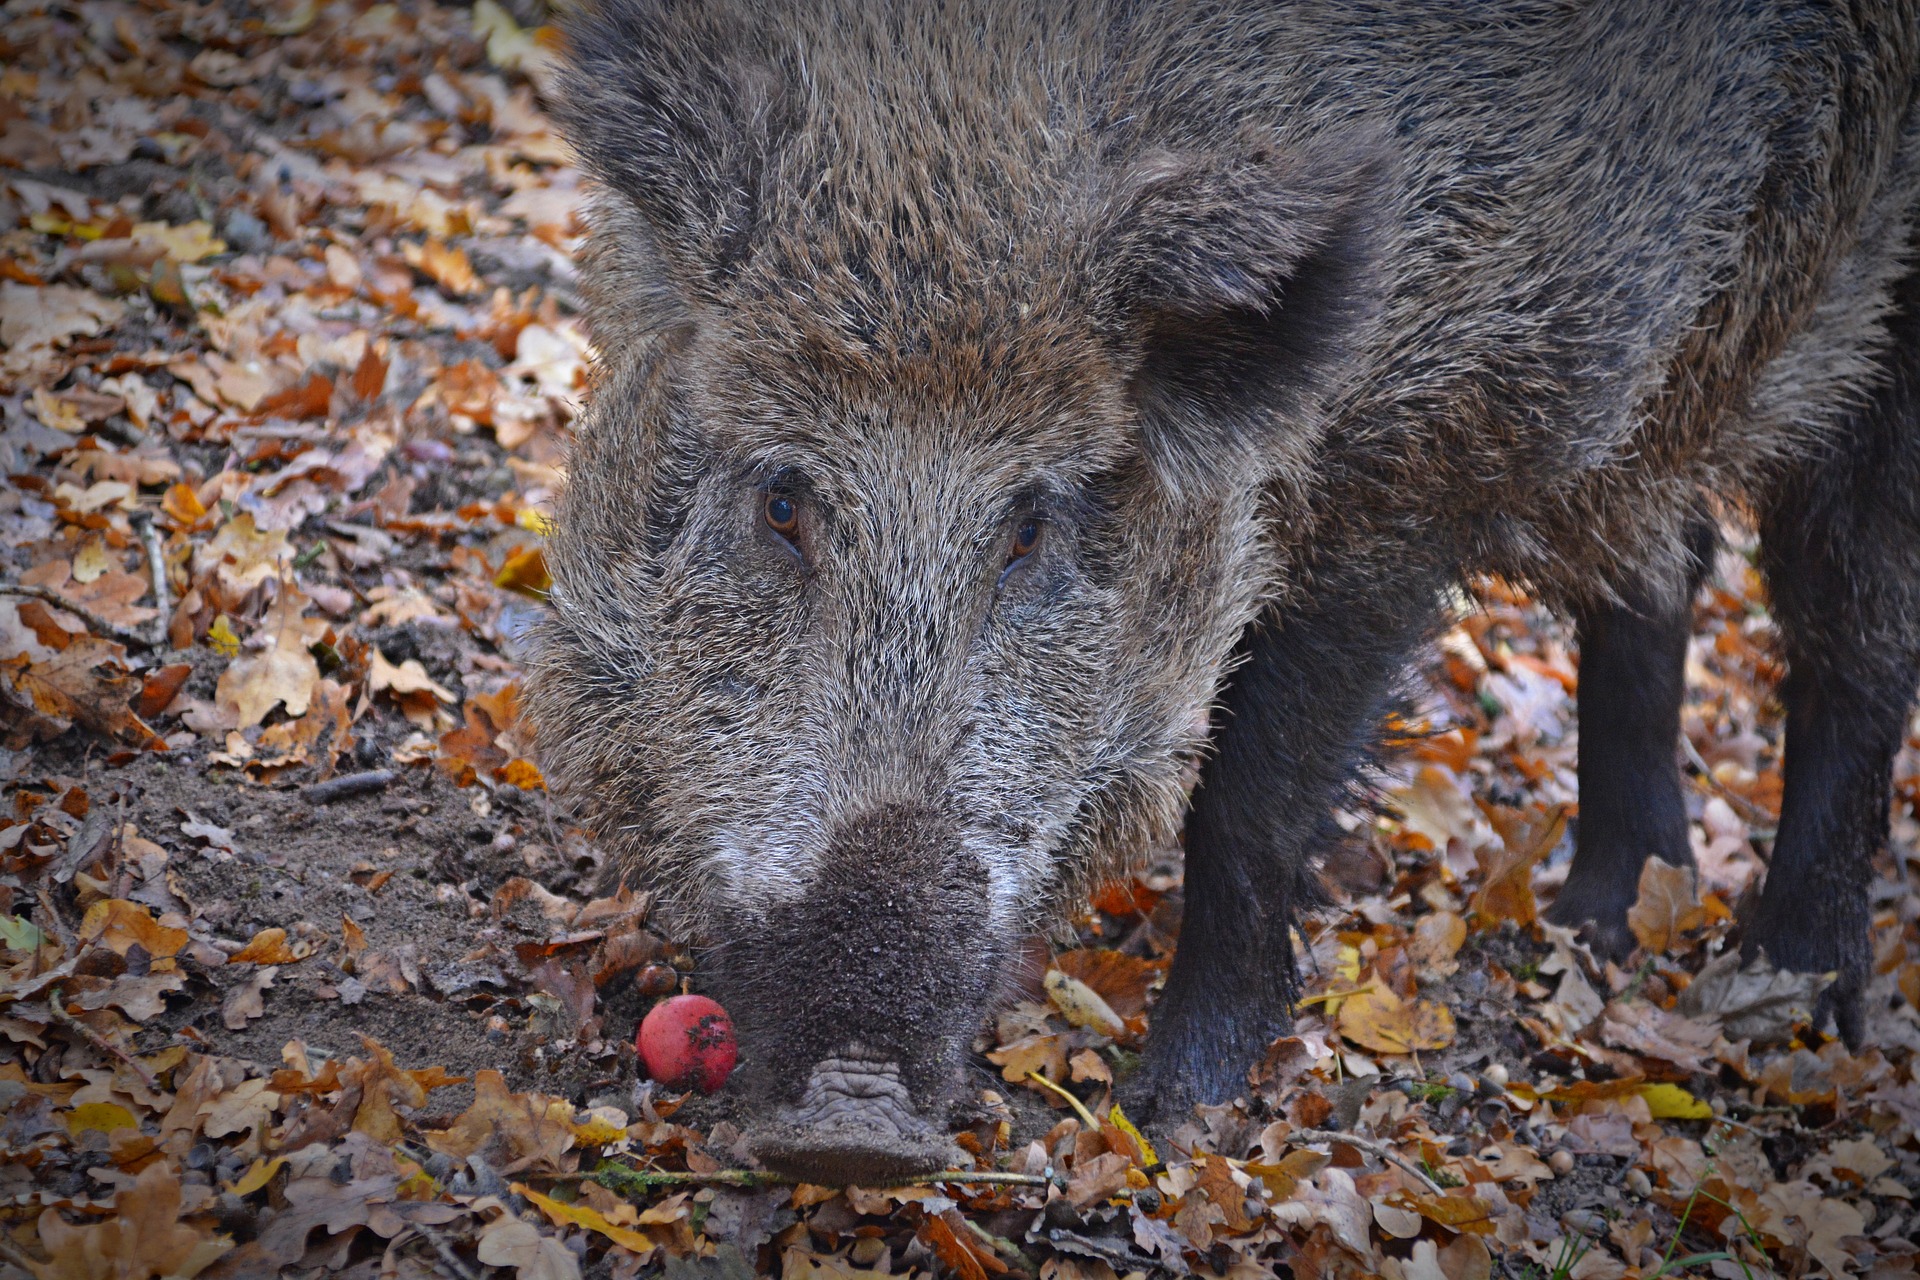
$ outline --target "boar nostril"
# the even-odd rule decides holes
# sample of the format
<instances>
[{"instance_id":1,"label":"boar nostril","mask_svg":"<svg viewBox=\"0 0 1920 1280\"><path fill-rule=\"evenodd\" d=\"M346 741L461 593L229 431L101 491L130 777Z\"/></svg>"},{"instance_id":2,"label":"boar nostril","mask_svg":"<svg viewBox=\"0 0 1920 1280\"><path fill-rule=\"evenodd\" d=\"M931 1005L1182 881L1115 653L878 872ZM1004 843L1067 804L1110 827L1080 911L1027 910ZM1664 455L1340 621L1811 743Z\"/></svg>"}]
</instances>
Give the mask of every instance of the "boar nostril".
<instances>
[{"instance_id":1,"label":"boar nostril","mask_svg":"<svg viewBox=\"0 0 1920 1280\"><path fill-rule=\"evenodd\" d=\"M889 1131L896 1136L925 1131L926 1125L914 1114L910 1097L895 1064L830 1058L814 1068L804 1097L792 1113L792 1122L805 1128L828 1126L838 1121L855 1121Z\"/></svg>"},{"instance_id":2,"label":"boar nostril","mask_svg":"<svg viewBox=\"0 0 1920 1280\"><path fill-rule=\"evenodd\" d=\"M850 1183L929 1172L950 1165L961 1154L945 1134L918 1115L896 1064L849 1057L824 1059L811 1070L804 1095L796 1105L785 1109L775 1122L750 1134L749 1142L756 1155L772 1169L818 1183Z\"/></svg>"}]
</instances>

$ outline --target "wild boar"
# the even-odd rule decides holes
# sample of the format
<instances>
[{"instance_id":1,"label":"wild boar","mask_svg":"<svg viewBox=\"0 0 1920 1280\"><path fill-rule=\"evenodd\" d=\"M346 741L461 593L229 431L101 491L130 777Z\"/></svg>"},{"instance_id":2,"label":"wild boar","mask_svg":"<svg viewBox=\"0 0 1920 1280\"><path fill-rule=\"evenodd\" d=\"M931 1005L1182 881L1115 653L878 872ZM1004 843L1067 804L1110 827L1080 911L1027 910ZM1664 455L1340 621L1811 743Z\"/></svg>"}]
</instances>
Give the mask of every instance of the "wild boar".
<instances>
[{"instance_id":1,"label":"wild boar","mask_svg":"<svg viewBox=\"0 0 1920 1280\"><path fill-rule=\"evenodd\" d=\"M1855 1036L1867 967L1869 862L1886 835L1890 768L1920 665L1920 281L1913 272L1920 165L1920 6L1488 0L1487 4L1148 0L598 0L571 19L561 119L596 187L585 271L600 360L548 554L555 588L529 699L550 772L623 869L656 888L705 950L701 978L733 1012L760 1157L800 1177L849 1181L940 1166L973 1035L1006 988L1023 936L1097 880L1185 834L1186 922L1134 1091L1165 1110L1231 1095L1288 1017L1296 980L1289 930L1398 678L1465 574L1500 573L1568 612L1583 644L1578 855L1554 912L1618 948L1643 858L1690 861L1675 744L1690 599L1724 511L1755 514L1785 650L1791 755L1771 873L1744 942L1788 966L1841 974L1826 1007Z\"/></svg>"}]
</instances>

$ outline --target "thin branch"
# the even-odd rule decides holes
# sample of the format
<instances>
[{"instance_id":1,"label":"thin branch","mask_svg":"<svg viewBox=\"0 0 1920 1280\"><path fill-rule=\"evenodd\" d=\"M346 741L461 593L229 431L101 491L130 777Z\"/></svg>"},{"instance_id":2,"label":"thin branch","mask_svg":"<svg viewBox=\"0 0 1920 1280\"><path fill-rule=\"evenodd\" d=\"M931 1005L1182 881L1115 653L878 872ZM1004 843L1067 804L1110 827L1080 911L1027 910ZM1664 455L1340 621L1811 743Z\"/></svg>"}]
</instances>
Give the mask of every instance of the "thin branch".
<instances>
[{"instance_id":1,"label":"thin branch","mask_svg":"<svg viewBox=\"0 0 1920 1280\"><path fill-rule=\"evenodd\" d=\"M139 530L146 554L157 615L152 624L152 647L164 650L167 646L170 618L173 611L164 552L157 526L150 512L141 511L134 514L133 520Z\"/></svg>"},{"instance_id":2,"label":"thin branch","mask_svg":"<svg viewBox=\"0 0 1920 1280\"><path fill-rule=\"evenodd\" d=\"M765 1187L798 1185L804 1180L764 1170L724 1169L708 1173L637 1170L613 1161L604 1161L592 1172L552 1176L552 1181L592 1181L620 1194L640 1194L664 1187L707 1186ZM866 1181L857 1185L877 1188L930 1185L941 1183L1048 1187L1054 1181L1042 1175L987 1171L945 1170L923 1175Z\"/></svg>"},{"instance_id":3,"label":"thin branch","mask_svg":"<svg viewBox=\"0 0 1920 1280\"><path fill-rule=\"evenodd\" d=\"M22 596L40 600L80 618L93 630L124 644L145 648L154 647L154 642L146 633L110 621L89 607L78 603L52 589L32 584L0 583L0 594Z\"/></svg>"},{"instance_id":4,"label":"thin branch","mask_svg":"<svg viewBox=\"0 0 1920 1280\"><path fill-rule=\"evenodd\" d=\"M1717 777L1685 733L1680 735L1681 749L1687 760L1699 774L1707 788L1728 802L1739 814L1740 818L1757 828L1751 834L1757 839L1769 838L1777 829L1778 819L1729 787Z\"/></svg>"},{"instance_id":5,"label":"thin branch","mask_svg":"<svg viewBox=\"0 0 1920 1280\"><path fill-rule=\"evenodd\" d=\"M127 1065L140 1079L150 1092L158 1094L161 1090L158 1080L147 1067L104 1036L67 1012L62 1004L60 988L56 987L49 993L48 1006L53 1020L66 1029L78 1035L98 1051Z\"/></svg>"},{"instance_id":6,"label":"thin branch","mask_svg":"<svg viewBox=\"0 0 1920 1280\"><path fill-rule=\"evenodd\" d=\"M445 1270L457 1280L477 1280L475 1273L466 1266L443 1235L424 1222L415 1222L411 1224L434 1250Z\"/></svg>"},{"instance_id":7,"label":"thin branch","mask_svg":"<svg viewBox=\"0 0 1920 1280\"><path fill-rule=\"evenodd\" d=\"M1306 1142L1344 1143L1372 1155L1400 1169L1415 1178L1435 1195L1443 1194L1444 1189L1430 1176L1381 1142L1346 1133L1313 1129L1300 1129L1287 1134L1286 1140L1297 1145Z\"/></svg>"}]
</instances>

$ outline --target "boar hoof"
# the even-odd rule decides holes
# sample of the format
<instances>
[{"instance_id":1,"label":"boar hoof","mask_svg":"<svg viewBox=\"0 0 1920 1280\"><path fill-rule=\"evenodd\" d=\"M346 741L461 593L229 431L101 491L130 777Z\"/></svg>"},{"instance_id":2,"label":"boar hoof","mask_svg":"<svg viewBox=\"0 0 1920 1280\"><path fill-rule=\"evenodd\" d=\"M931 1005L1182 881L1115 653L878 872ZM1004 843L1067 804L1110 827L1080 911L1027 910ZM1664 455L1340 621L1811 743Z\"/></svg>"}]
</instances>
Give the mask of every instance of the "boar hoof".
<instances>
[{"instance_id":1,"label":"boar hoof","mask_svg":"<svg viewBox=\"0 0 1920 1280\"><path fill-rule=\"evenodd\" d=\"M1600 959L1623 963L1635 948L1637 941L1626 922L1627 911L1637 894L1637 884L1624 900L1618 894L1583 892L1583 887L1570 880L1544 915L1548 923L1574 929Z\"/></svg>"},{"instance_id":2,"label":"boar hoof","mask_svg":"<svg viewBox=\"0 0 1920 1280\"><path fill-rule=\"evenodd\" d=\"M1832 925L1822 928L1807 920L1779 922L1768 919L1763 906L1761 917L1743 931L1742 958L1748 961L1762 956L1780 969L1801 973L1837 973L1837 979L1821 994L1812 1015L1812 1026L1819 1031L1831 1024L1850 1049L1858 1051L1864 1039L1863 991L1871 965L1865 928Z\"/></svg>"},{"instance_id":3,"label":"boar hoof","mask_svg":"<svg viewBox=\"0 0 1920 1280\"><path fill-rule=\"evenodd\" d=\"M855 1059L827 1059L814 1068L800 1103L784 1110L774 1122L748 1135L753 1155L775 1172L821 1184L855 1184L927 1173L952 1166L960 1152L947 1136L916 1114L896 1065Z\"/></svg>"}]
</instances>

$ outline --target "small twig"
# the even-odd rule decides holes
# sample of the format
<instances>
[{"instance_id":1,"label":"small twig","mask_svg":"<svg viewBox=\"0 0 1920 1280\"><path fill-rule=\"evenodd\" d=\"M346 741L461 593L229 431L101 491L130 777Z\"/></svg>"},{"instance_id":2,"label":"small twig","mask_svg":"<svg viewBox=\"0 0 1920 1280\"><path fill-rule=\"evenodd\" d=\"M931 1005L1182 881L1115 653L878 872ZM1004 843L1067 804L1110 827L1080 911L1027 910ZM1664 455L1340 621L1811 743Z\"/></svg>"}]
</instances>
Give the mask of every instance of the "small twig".
<instances>
[{"instance_id":1,"label":"small twig","mask_svg":"<svg viewBox=\"0 0 1920 1280\"><path fill-rule=\"evenodd\" d=\"M4 1236L0 1234L0 1259L30 1275L36 1276L42 1274L47 1264L38 1263Z\"/></svg>"},{"instance_id":2,"label":"small twig","mask_svg":"<svg viewBox=\"0 0 1920 1280\"><path fill-rule=\"evenodd\" d=\"M153 640L145 633L110 621L92 609L75 601L52 589L32 584L0 583L0 594L21 596L40 600L80 618L92 629L121 643L146 648L155 646Z\"/></svg>"},{"instance_id":3,"label":"small twig","mask_svg":"<svg viewBox=\"0 0 1920 1280\"><path fill-rule=\"evenodd\" d=\"M344 775L310 785L302 789L301 795L309 803L319 805L342 799L383 790L393 781L396 775L390 770L381 769Z\"/></svg>"},{"instance_id":4,"label":"small twig","mask_svg":"<svg viewBox=\"0 0 1920 1280\"><path fill-rule=\"evenodd\" d=\"M1375 1156L1416 1178L1434 1194L1443 1194L1444 1189L1421 1169L1407 1161L1383 1143L1346 1133L1312 1129L1291 1131L1286 1140L1297 1145L1303 1142L1343 1143Z\"/></svg>"},{"instance_id":5,"label":"small twig","mask_svg":"<svg viewBox=\"0 0 1920 1280\"><path fill-rule=\"evenodd\" d=\"M410 1223L432 1247L447 1270L458 1280L479 1280L474 1272L466 1266L443 1235L424 1222Z\"/></svg>"},{"instance_id":6,"label":"small twig","mask_svg":"<svg viewBox=\"0 0 1920 1280\"><path fill-rule=\"evenodd\" d=\"M1729 787L1718 778L1684 732L1680 738L1683 753L1689 763L1701 776L1706 786L1730 804L1744 821L1768 832L1777 830L1777 818ZM1757 831L1752 834L1757 838L1765 838Z\"/></svg>"},{"instance_id":7,"label":"small twig","mask_svg":"<svg viewBox=\"0 0 1920 1280\"><path fill-rule=\"evenodd\" d=\"M77 939L61 915L45 884L37 888L37 899L51 927L52 931L61 943L65 954L72 957L78 949Z\"/></svg>"},{"instance_id":8,"label":"small twig","mask_svg":"<svg viewBox=\"0 0 1920 1280\"><path fill-rule=\"evenodd\" d=\"M551 1176L552 1182L592 1181L620 1194L642 1193L663 1187L698 1186L720 1186L757 1187L798 1185L805 1180L769 1171L741 1169L723 1169L707 1173L639 1170L611 1161L604 1161L592 1172ZM988 1171L945 1170L923 1175L864 1181L856 1185L878 1188L929 1185L941 1183L1047 1187L1054 1181L1041 1175Z\"/></svg>"},{"instance_id":9,"label":"small twig","mask_svg":"<svg viewBox=\"0 0 1920 1280\"><path fill-rule=\"evenodd\" d=\"M146 553L157 616L152 624L152 646L157 649L166 649L172 607L164 552L157 527L150 512L135 512L132 518L139 531Z\"/></svg>"},{"instance_id":10,"label":"small twig","mask_svg":"<svg viewBox=\"0 0 1920 1280\"><path fill-rule=\"evenodd\" d=\"M68 1030L80 1036L95 1049L126 1064L140 1079L150 1092L158 1094L161 1090L157 1079L147 1067L98 1032L67 1012L62 1005L60 988L56 987L48 995L48 1006L53 1020Z\"/></svg>"}]
</instances>

